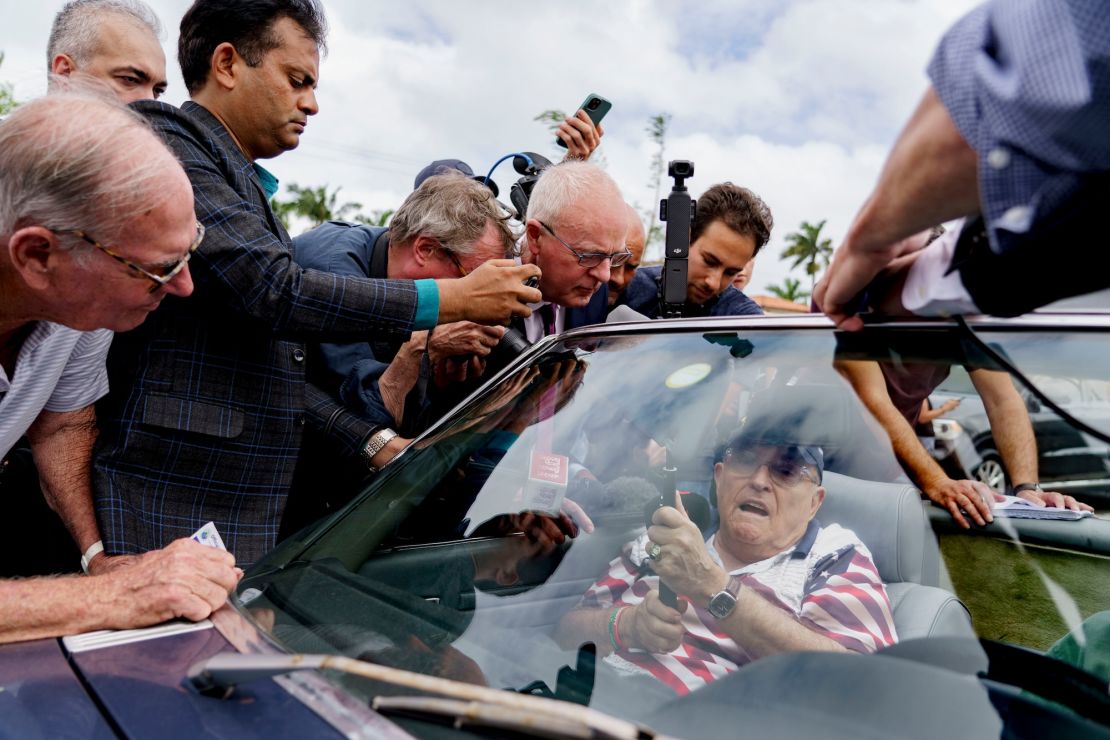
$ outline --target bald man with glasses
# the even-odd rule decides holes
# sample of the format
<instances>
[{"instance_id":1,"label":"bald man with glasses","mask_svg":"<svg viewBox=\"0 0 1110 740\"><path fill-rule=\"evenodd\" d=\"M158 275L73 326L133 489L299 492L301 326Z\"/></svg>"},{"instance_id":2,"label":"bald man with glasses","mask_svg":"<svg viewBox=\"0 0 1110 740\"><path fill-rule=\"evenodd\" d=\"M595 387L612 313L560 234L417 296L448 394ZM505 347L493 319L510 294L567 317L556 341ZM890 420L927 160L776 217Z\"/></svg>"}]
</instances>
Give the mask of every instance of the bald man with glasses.
<instances>
[{"instance_id":1,"label":"bald man with glasses","mask_svg":"<svg viewBox=\"0 0 1110 740\"><path fill-rule=\"evenodd\" d=\"M202 619L223 604L239 576L231 554L184 539L138 557L106 557L94 513L90 478L92 445L97 437L95 403L109 390L105 362L113 331L127 331L141 324L166 298L183 299L194 291L188 261L205 234L195 220L191 187L178 161L137 115L108 99L62 92L24 104L0 125L0 457L5 457L26 433L46 503L58 514L78 548L61 569L85 569L91 575L0 580L0 642L36 639L97 629L141 627L175 617ZM23 515L22 503L31 496L30 486L17 485L10 457L0 468L0 484L8 523L1 565L5 574L34 575L44 570L16 572L22 555L36 556L54 548Z\"/></svg>"},{"instance_id":2,"label":"bald man with glasses","mask_svg":"<svg viewBox=\"0 0 1110 740\"><path fill-rule=\"evenodd\" d=\"M627 208L617 185L601 168L587 162L567 161L544 170L534 188L529 201L521 259L525 262L535 264L543 271L538 282L543 301L532 305L532 315L523 321L524 335L533 343L546 336L582 326L604 322L608 306L608 283L612 268L620 267L633 256L624 244L628 226Z\"/></svg>"}]
</instances>

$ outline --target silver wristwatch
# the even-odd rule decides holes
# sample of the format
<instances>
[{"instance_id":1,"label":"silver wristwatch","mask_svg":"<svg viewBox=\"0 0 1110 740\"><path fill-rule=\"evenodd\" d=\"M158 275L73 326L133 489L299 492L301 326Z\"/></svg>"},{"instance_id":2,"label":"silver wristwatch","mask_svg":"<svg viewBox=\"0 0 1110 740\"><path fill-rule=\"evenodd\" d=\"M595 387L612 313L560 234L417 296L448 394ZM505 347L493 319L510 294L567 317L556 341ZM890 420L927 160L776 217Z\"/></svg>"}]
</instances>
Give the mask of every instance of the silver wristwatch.
<instances>
[{"instance_id":1,"label":"silver wristwatch","mask_svg":"<svg viewBox=\"0 0 1110 740\"><path fill-rule=\"evenodd\" d=\"M735 608L738 601L737 595L741 584L740 579L736 576L730 576L729 580L724 589L715 594L711 599L707 607L707 612L716 619L720 620L729 616Z\"/></svg>"},{"instance_id":2,"label":"silver wristwatch","mask_svg":"<svg viewBox=\"0 0 1110 740\"><path fill-rule=\"evenodd\" d=\"M365 461L370 472L375 474L379 469L372 464L372 459L393 439L398 436L396 432L389 428L383 428L370 436L361 453Z\"/></svg>"}]
</instances>

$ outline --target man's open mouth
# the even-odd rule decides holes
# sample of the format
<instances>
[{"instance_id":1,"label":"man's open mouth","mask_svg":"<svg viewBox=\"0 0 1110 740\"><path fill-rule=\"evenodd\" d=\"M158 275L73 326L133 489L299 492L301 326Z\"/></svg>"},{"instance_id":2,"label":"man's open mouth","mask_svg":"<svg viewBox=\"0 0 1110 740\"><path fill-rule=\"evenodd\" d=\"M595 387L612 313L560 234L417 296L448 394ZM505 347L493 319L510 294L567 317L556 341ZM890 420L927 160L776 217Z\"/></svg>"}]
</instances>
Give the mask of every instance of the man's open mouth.
<instances>
[{"instance_id":1,"label":"man's open mouth","mask_svg":"<svg viewBox=\"0 0 1110 740\"><path fill-rule=\"evenodd\" d=\"M762 516L769 516L769 512L763 505L758 502L746 502L739 505L739 509L744 512Z\"/></svg>"}]
</instances>

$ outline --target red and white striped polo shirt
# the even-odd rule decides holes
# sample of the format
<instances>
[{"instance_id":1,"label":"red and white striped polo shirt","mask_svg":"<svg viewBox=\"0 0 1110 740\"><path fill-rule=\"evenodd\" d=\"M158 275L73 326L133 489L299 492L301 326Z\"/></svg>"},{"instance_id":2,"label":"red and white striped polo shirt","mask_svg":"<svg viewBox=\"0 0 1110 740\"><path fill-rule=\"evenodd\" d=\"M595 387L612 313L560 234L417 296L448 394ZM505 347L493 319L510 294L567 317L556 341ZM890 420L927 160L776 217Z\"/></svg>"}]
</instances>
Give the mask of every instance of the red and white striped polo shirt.
<instances>
[{"instance_id":1,"label":"red and white striped polo shirt","mask_svg":"<svg viewBox=\"0 0 1110 740\"><path fill-rule=\"evenodd\" d=\"M854 533L835 524L822 528L814 519L797 545L772 557L731 572L773 604L795 616L802 624L854 651L867 654L897 641L890 601L867 548ZM685 632L681 645L669 654L653 654L638 650L622 650L605 658L613 668L627 672L648 673L683 695L738 669L753 659L744 648L718 628L716 620L703 609L691 606L683 616ZM645 550L647 533L625 546L620 557L613 560L606 574L587 591L579 605L595 608L640 604L652 588L658 588L659 578L651 572ZM720 564L712 536L706 544L712 557Z\"/></svg>"}]
</instances>

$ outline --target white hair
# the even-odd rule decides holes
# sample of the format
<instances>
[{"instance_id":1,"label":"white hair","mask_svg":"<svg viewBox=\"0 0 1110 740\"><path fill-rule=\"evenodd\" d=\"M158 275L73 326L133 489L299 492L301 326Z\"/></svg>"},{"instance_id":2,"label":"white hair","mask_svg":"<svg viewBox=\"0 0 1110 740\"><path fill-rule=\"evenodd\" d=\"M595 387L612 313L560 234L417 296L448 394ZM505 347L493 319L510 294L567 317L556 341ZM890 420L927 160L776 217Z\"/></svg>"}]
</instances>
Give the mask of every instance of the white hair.
<instances>
[{"instance_id":1,"label":"white hair","mask_svg":"<svg viewBox=\"0 0 1110 740\"><path fill-rule=\"evenodd\" d=\"M541 174L531 193L527 210L527 217L549 222L556 219L560 213L585 199L596 200L611 198L623 202L619 187L607 173L596 165L578 160L570 160L545 169Z\"/></svg>"},{"instance_id":2,"label":"white hair","mask_svg":"<svg viewBox=\"0 0 1110 740\"><path fill-rule=\"evenodd\" d=\"M65 237L72 231L81 229L107 245L119 240L128 221L167 201L166 175L180 165L142 117L114 99L83 91L52 94L21 105L0 124L0 235L5 237L23 226L39 225ZM68 248L90 247L74 236L60 240Z\"/></svg>"},{"instance_id":3,"label":"white hair","mask_svg":"<svg viewBox=\"0 0 1110 740\"><path fill-rule=\"evenodd\" d=\"M55 16L47 47L47 60L48 70L57 54L66 54L79 65L87 64L90 58L98 52L100 25L108 14L122 16L148 29L155 38L161 41L163 37L162 24L152 9L141 0L71 0Z\"/></svg>"}]
</instances>

